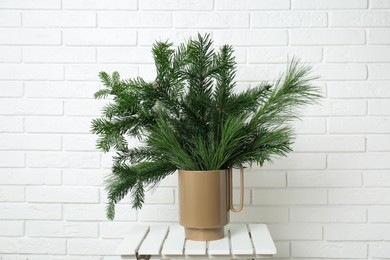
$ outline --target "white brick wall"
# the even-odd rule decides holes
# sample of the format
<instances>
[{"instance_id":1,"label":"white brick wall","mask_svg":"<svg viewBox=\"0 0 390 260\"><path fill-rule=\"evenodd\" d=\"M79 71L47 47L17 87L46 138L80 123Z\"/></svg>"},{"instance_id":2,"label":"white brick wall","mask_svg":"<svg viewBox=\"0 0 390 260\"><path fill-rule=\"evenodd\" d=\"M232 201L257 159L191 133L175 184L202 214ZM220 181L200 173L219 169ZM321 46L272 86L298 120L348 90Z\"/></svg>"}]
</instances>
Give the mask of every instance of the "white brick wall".
<instances>
[{"instance_id":1,"label":"white brick wall","mask_svg":"<svg viewBox=\"0 0 390 260\"><path fill-rule=\"evenodd\" d=\"M116 247L132 226L141 223L178 222L176 175L165 179L153 194L148 194L144 208L138 212L132 210L128 201L118 204L116 221L108 222L105 218L106 195L102 182L109 171L111 155L104 155L95 149L96 136L90 134L90 120L98 116L105 101L93 101L93 93L101 86L97 74L101 70L118 71L125 77L143 76L153 80L154 70L150 49L156 39L169 39L177 43L199 32L211 32L217 45L228 43L234 45L237 57L239 88L243 89L261 80L271 80L284 70L287 59L295 55L312 64L320 78L318 84L326 95L321 105L308 108L302 120L295 123L297 136L293 153L271 165L246 169L246 205L242 213L231 215L232 222L246 222L267 223L278 248L276 259L390 259L390 0L103 0L0 0L0 260L119 260L113 253Z\"/></svg>"}]
</instances>

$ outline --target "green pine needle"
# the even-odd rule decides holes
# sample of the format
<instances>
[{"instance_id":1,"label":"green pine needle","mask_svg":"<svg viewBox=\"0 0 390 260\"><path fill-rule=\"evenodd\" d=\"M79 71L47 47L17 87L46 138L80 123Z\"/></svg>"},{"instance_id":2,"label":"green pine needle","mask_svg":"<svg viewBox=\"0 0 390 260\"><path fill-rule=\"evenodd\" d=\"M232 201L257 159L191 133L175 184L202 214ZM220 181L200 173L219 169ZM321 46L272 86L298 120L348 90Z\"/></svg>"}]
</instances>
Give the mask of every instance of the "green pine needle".
<instances>
[{"instance_id":1,"label":"green pine needle","mask_svg":"<svg viewBox=\"0 0 390 260\"><path fill-rule=\"evenodd\" d=\"M311 76L311 67L302 64L295 58L290 62L285 74L272 83L264 83L240 93L235 90L236 63L232 46L224 45L218 51L214 49L211 36L207 34L180 44L175 50L171 42L156 42L153 46L152 51L157 73L156 79L152 82L147 82L139 77L132 79L121 79L119 73L115 72L111 75L101 71L99 75L104 88L95 93L95 99L112 97L112 102L104 106L102 117L93 120L91 131L98 135L97 147L105 152L113 150L117 152L113 162L112 173L106 180L106 189L108 193L107 217L112 220L115 216L115 204L129 194L134 208L141 208L145 198L145 191L155 186L164 178L178 169L193 170L210 170L225 169L234 165L270 162L273 156L286 156L291 150L294 134L289 122L299 118L304 106L315 103L321 98L319 89L311 84L316 78ZM128 138L139 138L144 145L139 147L128 147Z\"/></svg>"}]
</instances>

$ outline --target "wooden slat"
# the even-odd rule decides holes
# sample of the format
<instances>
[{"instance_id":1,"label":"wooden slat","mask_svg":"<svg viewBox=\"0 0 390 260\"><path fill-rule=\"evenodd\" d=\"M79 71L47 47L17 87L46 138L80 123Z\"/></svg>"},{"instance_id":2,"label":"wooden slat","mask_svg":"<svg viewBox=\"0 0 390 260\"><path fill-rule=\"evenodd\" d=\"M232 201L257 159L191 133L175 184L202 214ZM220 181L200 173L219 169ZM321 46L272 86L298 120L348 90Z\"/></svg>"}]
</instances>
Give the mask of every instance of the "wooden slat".
<instances>
[{"instance_id":1,"label":"wooden slat","mask_svg":"<svg viewBox=\"0 0 390 260\"><path fill-rule=\"evenodd\" d=\"M186 240L184 253L187 255L206 255L206 242L200 241Z\"/></svg>"},{"instance_id":2,"label":"wooden slat","mask_svg":"<svg viewBox=\"0 0 390 260\"><path fill-rule=\"evenodd\" d=\"M271 255L276 254L276 248L273 241L268 229L266 225L264 224L250 224L249 227L256 255L265 255L269 254Z\"/></svg>"},{"instance_id":3,"label":"wooden slat","mask_svg":"<svg viewBox=\"0 0 390 260\"><path fill-rule=\"evenodd\" d=\"M251 241L249 235L248 230L246 225L231 225L230 228L231 242L231 246L232 254L235 255L253 255L254 253Z\"/></svg>"},{"instance_id":4,"label":"wooden slat","mask_svg":"<svg viewBox=\"0 0 390 260\"><path fill-rule=\"evenodd\" d=\"M138 251L139 255L159 255L165 238L168 230L168 226L166 225L157 225L155 226L151 226L149 232L147 236L142 243Z\"/></svg>"},{"instance_id":5,"label":"wooden slat","mask_svg":"<svg viewBox=\"0 0 390 260\"><path fill-rule=\"evenodd\" d=\"M208 254L211 255L230 255L230 251L229 232L226 232L225 235L226 236L222 239L211 241L208 242Z\"/></svg>"},{"instance_id":6,"label":"wooden slat","mask_svg":"<svg viewBox=\"0 0 390 260\"><path fill-rule=\"evenodd\" d=\"M194 259L219 258L237 258L235 259L245 258L266 257L276 254L276 248L266 225L264 224L249 224L247 225L230 225L227 233L223 239L206 242L186 240L183 227L178 225L173 225L169 227L167 225L151 226L151 227L144 225L134 226L131 230L130 237L124 239L117 250L117 254L121 255L125 258L133 258L137 252L141 255L150 255L154 257L163 259L172 258L183 259L181 258Z\"/></svg>"},{"instance_id":7,"label":"wooden slat","mask_svg":"<svg viewBox=\"0 0 390 260\"><path fill-rule=\"evenodd\" d=\"M162 255L182 255L184 250L185 236L185 234L184 227L177 225L174 225L170 226L168 235L164 243L162 251Z\"/></svg>"},{"instance_id":8,"label":"wooden slat","mask_svg":"<svg viewBox=\"0 0 390 260\"><path fill-rule=\"evenodd\" d=\"M149 230L149 226L141 225L137 226L134 226L131 230L129 235L131 235L129 237L125 238L118 248L116 252L117 254L124 255L135 255L135 254L144 238Z\"/></svg>"}]
</instances>

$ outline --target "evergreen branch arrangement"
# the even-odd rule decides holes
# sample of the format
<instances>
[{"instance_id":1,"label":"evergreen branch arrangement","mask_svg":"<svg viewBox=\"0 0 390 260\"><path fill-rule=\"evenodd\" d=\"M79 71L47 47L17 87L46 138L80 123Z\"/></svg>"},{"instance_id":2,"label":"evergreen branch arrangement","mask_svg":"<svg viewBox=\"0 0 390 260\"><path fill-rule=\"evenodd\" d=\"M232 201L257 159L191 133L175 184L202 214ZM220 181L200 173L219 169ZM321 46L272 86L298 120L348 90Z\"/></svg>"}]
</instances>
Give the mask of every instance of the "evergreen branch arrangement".
<instances>
[{"instance_id":1,"label":"evergreen branch arrangement","mask_svg":"<svg viewBox=\"0 0 390 260\"><path fill-rule=\"evenodd\" d=\"M299 60L293 59L290 63L285 74L273 83L264 83L240 93L235 92L236 65L232 46L224 45L217 51L213 49L211 37L207 35L198 35L196 39L191 39L174 49L171 42L156 42L152 49L157 75L153 82L147 82L140 77L122 80L117 72L110 75L102 71L99 75L104 87L94 95L98 99L110 96L114 99L104 107L102 117L92 120L92 132L98 135L97 147L104 152L115 150L112 172L105 182L108 195L107 217L112 220L115 216L115 205L127 195L131 195L133 208L140 209L144 201L145 190L156 186L164 178L179 169L188 170L209 170L226 169L235 165L256 163L262 166L265 161L271 161L271 156L285 156L290 151L294 136L290 122L298 118L303 105L314 103L321 97L318 89L310 83L316 78L310 77L311 68L300 64ZM128 137L137 137L144 145L137 147L128 147Z\"/></svg>"}]
</instances>

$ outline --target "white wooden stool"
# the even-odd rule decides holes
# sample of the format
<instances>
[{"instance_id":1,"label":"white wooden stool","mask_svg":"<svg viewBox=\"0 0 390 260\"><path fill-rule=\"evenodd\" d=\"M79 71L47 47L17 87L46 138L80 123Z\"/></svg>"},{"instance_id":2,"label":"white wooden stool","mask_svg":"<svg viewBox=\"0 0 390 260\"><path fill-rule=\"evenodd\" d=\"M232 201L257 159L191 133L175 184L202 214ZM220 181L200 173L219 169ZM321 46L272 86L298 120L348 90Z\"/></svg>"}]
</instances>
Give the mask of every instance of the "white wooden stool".
<instances>
[{"instance_id":1,"label":"white wooden stool","mask_svg":"<svg viewBox=\"0 0 390 260\"><path fill-rule=\"evenodd\" d=\"M152 258L165 259L201 259L205 258L246 259L250 259L270 257L276 253L275 245L265 224L241 224L239 225L230 225L225 228L225 238L218 240L205 242L186 240L183 227L178 225L153 225L149 226L145 225L136 226L133 228L129 237L123 240L117 250L117 254L121 255L125 259L148 259Z\"/></svg>"}]
</instances>

